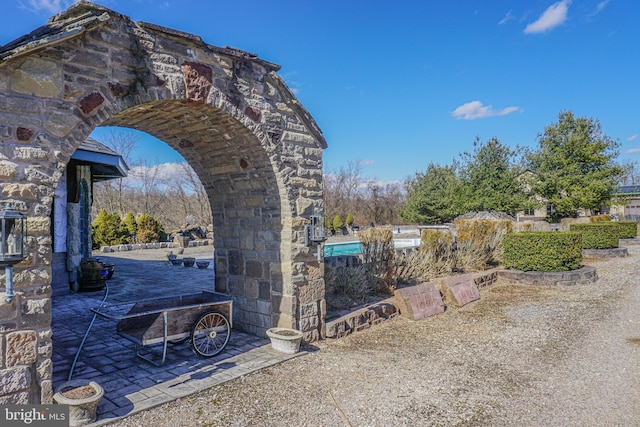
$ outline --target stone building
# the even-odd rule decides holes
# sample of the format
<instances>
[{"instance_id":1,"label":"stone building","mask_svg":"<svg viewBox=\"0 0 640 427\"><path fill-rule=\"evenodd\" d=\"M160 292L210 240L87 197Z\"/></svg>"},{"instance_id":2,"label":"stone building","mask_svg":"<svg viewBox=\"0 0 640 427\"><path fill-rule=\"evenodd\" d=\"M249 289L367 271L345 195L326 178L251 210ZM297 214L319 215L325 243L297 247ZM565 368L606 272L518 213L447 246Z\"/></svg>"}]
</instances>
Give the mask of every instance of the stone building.
<instances>
[{"instance_id":1,"label":"stone building","mask_svg":"<svg viewBox=\"0 0 640 427\"><path fill-rule=\"evenodd\" d=\"M209 45L198 36L131 19L119 13L83 0L50 19L45 26L0 47L0 207L9 203L27 217L28 258L14 267L15 298L9 303L0 297L0 403L50 403L52 399L51 326L53 239L51 221L55 195L76 151L97 126L118 126L134 128L151 134L178 151L196 172L208 193L213 215L215 258L215 290L230 294L234 305L233 327L262 336L273 326L293 327L302 330L307 341L321 339L325 333L325 294L322 265L315 257L315 248L305 243L305 226L316 209L322 211L322 151L327 145L321 131L278 74L279 66L239 49ZM5 279L0 275L0 293Z\"/></svg>"},{"instance_id":2,"label":"stone building","mask_svg":"<svg viewBox=\"0 0 640 427\"><path fill-rule=\"evenodd\" d=\"M82 260L90 257L92 245L91 208L93 197L92 192L94 182L127 177L128 167L120 155L92 138L87 138L73 154L55 189L51 221L53 225L52 242L53 253L51 262L52 274L52 289L53 295L65 294L78 288L80 265Z\"/></svg>"}]
</instances>

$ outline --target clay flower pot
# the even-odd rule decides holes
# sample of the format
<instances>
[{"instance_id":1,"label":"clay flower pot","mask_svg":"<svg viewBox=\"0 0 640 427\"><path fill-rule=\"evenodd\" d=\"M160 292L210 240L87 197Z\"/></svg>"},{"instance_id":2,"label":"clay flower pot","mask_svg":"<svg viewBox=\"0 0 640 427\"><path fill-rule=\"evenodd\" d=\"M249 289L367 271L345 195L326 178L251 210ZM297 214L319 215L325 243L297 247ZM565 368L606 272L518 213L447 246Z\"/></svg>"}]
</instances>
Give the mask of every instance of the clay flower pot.
<instances>
[{"instance_id":1,"label":"clay flower pot","mask_svg":"<svg viewBox=\"0 0 640 427\"><path fill-rule=\"evenodd\" d=\"M277 327L268 329L266 332L271 341L272 348L278 351L289 354L294 354L298 352L303 336L303 332L289 328L281 328Z\"/></svg>"},{"instance_id":2,"label":"clay flower pot","mask_svg":"<svg viewBox=\"0 0 640 427\"><path fill-rule=\"evenodd\" d=\"M95 382L88 380L78 379L65 382L57 388L53 398L56 403L61 404L69 405L69 423L70 427L87 425L96 421L96 412L98 404L104 393L103 388Z\"/></svg>"}]
</instances>

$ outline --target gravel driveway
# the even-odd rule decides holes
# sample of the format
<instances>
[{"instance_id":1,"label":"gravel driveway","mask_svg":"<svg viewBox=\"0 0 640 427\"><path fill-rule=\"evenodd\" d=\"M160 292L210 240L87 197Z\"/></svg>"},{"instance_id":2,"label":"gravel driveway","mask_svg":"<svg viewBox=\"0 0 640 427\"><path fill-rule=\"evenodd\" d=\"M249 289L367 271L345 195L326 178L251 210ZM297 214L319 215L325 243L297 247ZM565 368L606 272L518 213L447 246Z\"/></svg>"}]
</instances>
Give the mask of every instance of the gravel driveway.
<instances>
[{"instance_id":1,"label":"gravel driveway","mask_svg":"<svg viewBox=\"0 0 640 427\"><path fill-rule=\"evenodd\" d=\"M341 339L321 342L307 348L310 354L119 421L113 425L124 426L454 426L640 426L640 281L638 274L640 247L629 247L629 257L606 260L584 260L597 268L599 279L596 284L567 287L496 285L481 291L481 300L460 309L452 308L441 315L415 322L398 318Z\"/></svg>"}]
</instances>

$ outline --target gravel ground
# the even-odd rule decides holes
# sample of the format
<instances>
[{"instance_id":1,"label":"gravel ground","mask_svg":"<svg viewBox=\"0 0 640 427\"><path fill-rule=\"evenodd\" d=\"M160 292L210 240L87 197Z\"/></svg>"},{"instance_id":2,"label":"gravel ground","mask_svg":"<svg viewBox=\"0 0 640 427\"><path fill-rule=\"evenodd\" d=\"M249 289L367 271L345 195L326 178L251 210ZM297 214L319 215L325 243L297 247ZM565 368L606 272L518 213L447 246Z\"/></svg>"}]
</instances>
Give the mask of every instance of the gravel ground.
<instances>
[{"instance_id":1,"label":"gravel ground","mask_svg":"<svg viewBox=\"0 0 640 427\"><path fill-rule=\"evenodd\" d=\"M353 335L308 346L309 354L199 393L126 418L114 424L120 426L474 426L640 426L640 280L637 273L640 247L629 247L630 257L606 260L584 260L597 268L599 279L594 285L568 287L496 285L481 290L481 300L460 309L451 308L441 315L415 322L397 318Z\"/></svg>"}]
</instances>

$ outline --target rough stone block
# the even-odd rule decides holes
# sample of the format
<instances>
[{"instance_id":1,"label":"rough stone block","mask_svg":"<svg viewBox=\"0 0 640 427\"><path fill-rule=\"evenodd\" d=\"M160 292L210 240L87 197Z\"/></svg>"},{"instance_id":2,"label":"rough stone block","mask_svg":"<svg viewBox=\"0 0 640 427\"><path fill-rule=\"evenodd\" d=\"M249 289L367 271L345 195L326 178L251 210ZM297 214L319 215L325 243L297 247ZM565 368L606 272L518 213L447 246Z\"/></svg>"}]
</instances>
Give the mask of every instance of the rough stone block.
<instances>
[{"instance_id":1,"label":"rough stone block","mask_svg":"<svg viewBox=\"0 0 640 427\"><path fill-rule=\"evenodd\" d=\"M473 301L480 299L480 294L474 280L469 277L465 277L457 283L453 283L445 281L447 284L447 297L450 302L459 307L461 307Z\"/></svg>"},{"instance_id":2,"label":"rough stone block","mask_svg":"<svg viewBox=\"0 0 640 427\"><path fill-rule=\"evenodd\" d=\"M32 365L37 359L37 351L36 347L37 341L37 336L35 331L21 331L7 334L6 339L6 365L9 367L20 365Z\"/></svg>"},{"instance_id":3,"label":"rough stone block","mask_svg":"<svg viewBox=\"0 0 640 427\"><path fill-rule=\"evenodd\" d=\"M435 285L430 283L399 289L394 292L395 301L401 315L413 320L417 320L439 314L444 312L444 304L441 293Z\"/></svg>"},{"instance_id":4,"label":"rough stone block","mask_svg":"<svg viewBox=\"0 0 640 427\"><path fill-rule=\"evenodd\" d=\"M4 395L5 394L15 393L20 391L29 389L31 385L32 379L29 366L17 366L0 371L0 389Z\"/></svg>"},{"instance_id":5,"label":"rough stone block","mask_svg":"<svg viewBox=\"0 0 640 427\"><path fill-rule=\"evenodd\" d=\"M51 404L53 401L53 388L51 380L43 380L40 384L40 404Z\"/></svg>"},{"instance_id":6,"label":"rough stone block","mask_svg":"<svg viewBox=\"0 0 640 427\"><path fill-rule=\"evenodd\" d=\"M60 92L61 71L59 66L54 62L30 57L14 72L12 80L12 89L17 92L25 94L34 95L51 98L56 97Z\"/></svg>"},{"instance_id":7,"label":"rough stone block","mask_svg":"<svg viewBox=\"0 0 640 427\"><path fill-rule=\"evenodd\" d=\"M342 320L331 322L326 324L326 338L337 338L343 335L347 328L346 323Z\"/></svg>"},{"instance_id":8,"label":"rough stone block","mask_svg":"<svg viewBox=\"0 0 640 427\"><path fill-rule=\"evenodd\" d=\"M18 165L16 163L7 161L3 161L1 162L0 163L0 177L5 178L10 178L16 175L17 173L17 169Z\"/></svg>"},{"instance_id":9,"label":"rough stone block","mask_svg":"<svg viewBox=\"0 0 640 427\"><path fill-rule=\"evenodd\" d=\"M30 395L29 391L22 391L20 392L14 393L3 396L0 396L0 405L13 404L26 405L34 402L30 402Z\"/></svg>"},{"instance_id":10,"label":"rough stone block","mask_svg":"<svg viewBox=\"0 0 640 427\"><path fill-rule=\"evenodd\" d=\"M318 307L317 303L313 302L315 303L310 303L301 305L300 308L301 318L307 317L311 317L319 315L318 314Z\"/></svg>"}]
</instances>

